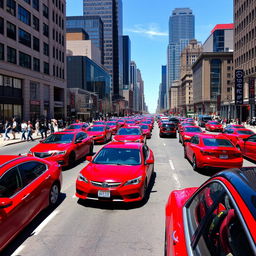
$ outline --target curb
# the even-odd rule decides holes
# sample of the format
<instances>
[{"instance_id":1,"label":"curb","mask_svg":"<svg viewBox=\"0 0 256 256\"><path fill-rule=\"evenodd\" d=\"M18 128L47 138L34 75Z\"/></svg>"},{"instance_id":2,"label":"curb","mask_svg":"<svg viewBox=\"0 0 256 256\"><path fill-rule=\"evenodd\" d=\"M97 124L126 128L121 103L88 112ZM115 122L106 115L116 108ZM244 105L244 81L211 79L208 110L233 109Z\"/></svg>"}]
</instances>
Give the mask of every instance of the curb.
<instances>
[{"instance_id":1,"label":"curb","mask_svg":"<svg viewBox=\"0 0 256 256\"><path fill-rule=\"evenodd\" d=\"M18 141L14 141L9 143L2 146L3 147L16 144L27 142L26 140L20 140ZM38 140L42 138L34 138L34 140Z\"/></svg>"}]
</instances>

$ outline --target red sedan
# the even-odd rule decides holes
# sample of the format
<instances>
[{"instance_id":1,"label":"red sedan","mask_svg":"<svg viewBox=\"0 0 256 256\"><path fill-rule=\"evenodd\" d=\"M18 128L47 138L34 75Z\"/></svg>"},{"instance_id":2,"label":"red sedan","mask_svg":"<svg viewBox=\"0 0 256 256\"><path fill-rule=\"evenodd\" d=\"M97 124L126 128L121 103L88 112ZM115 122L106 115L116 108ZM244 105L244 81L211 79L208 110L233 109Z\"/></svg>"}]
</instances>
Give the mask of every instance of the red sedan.
<instances>
[{"instance_id":1,"label":"red sedan","mask_svg":"<svg viewBox=\"0 0 256 256\"><path fill-rule=\"evenodd\" d=\"M208 180L199 188L189 188L172 191L166 204L165 233L165 256L178 255L186 256L191 255L208 255L217 256L221 255L246 256L251 256L256 255L256 216L255 205L252 201L256 196L255 186L256 174L255 168L245 167L247 168L228 170L219 173Z\"/></svg>"},{"instance_id":2,"label":"red sedan","mask_svg":"<svg viewBox=\"0 0 256 256\"><path fill-rule=\"evenodd\" d=\"M79 174L76 183L76 196L81 199L104 200L130 202L142 200L145 196L154 168L154 159L153 152L145 144L139 143L133 143L111 142L103 147L91 161L91 157L86 157L90 162Z\"/></svg>"},{"instance_id":3,"label":"red sedan","mask_svg":"<svg viewBox=\"0 0 256 256\"><path fill-rule=\"evenodd\" d=\"M221 132L223 131L223 127L222 124L218 123L220 122L212 121L208 121L205 125L205 130L206 130L214 132Z\"/></svg>"},{"instance_id":4,"label":"red sedan","mask_svg":"<svg viewBox=\"0 0 256 256\"><path fill-rule=\"evenodd\" d=\"M242 152L243 156L244 156L254 161L256 161L256 134L254 134L249 137L238 141L237 146L238 149Z\"/></svg>"},{"instance_id":5,"label":"red sedan","mask_svg":"<svg viewBox=\"0 0 256 256\"><path fill-rule=\"evenodd\" d=\"M183 122L179 124L178 125L178 132L179 132L183 131L184 127L189 126L196 126L196 124L194 123Z\"/></svg>"},{"instance_id":6,"label":"red sedan","mask_svg":"<svg viewBox=\"0 0 256 256\"><path fill-rule=\"evenodd\" d=\"M28 155L46 159L47 160L59 162L58 163L63 166L72 166L75 161L88 154L93 154L93 139L84 132L63 131L61 132L57 132L52 134L44 140L43 140L38 144L30 149Z\"/></svg>"},{"instance_id":7,"label":"red sedan","mask_svg":"<svg viewBox=\"0 0 256 256\"><path fill-rule=\"evenodd\" d=\"M232 128L228 128L223 131L223 135L227 138L235 145L237 145L239 140L245 139L254 134L254 132L249 129L241 128L242 129Z\"/></svg>"},{"instance_id":8,"label":"red sedan","mask_svg":"<svg viewBox=\"0 0 256 256\"><path fill-rule=\"evenodd\" d=\"M189 141L194 135L198 134L203 133L202 129L198 126L186 126L180 131L179 136L179 142L183 144L181 145L184 145L184 142Z\"/></svg>"},{"instance_id":9,"label":"red sedan","mask_svg":"<svg viewBox=\"0 0 256 256\"><path fill-rule=\"evenodd\" d=\"M163 123L160 125L159 136L160 138L168 136L171 137L176 138L177 136L176 128L176 124L174 123L172 123L168 122L170 123Z\"/></svg>"},{"instance_id":10,"label":"red sedan","mask_svg":"<svg viewBox=\"0 0 256 256\"><path fill-rule=\"evenodd\" d=\"M145 143L146 141L146 137L144 136L142 131L140 127L138 126L130 126L128 127L123 127L119 129L117 133L113 138L114 141L129 142L138 142Z\"/></svg>"},{"instance_id":11,"label":"red sedan","mask_svg":"<svg viewBox=\"0 0 256 256\"><path fill-rule=\"evenodd\" d=\"M85 131L88 126L89 128L89 124L85 123L72 123L74 124L70 124L64 131L69 130L73 130L77 131L82 130L80 131Z\"/></svg>"},{"instance_id":12,"label":"red sedan","mask_svg":"<svg viewBox=\"0 0 256 256\"><path fill-rule=\"evenodd\" d=\"M112 137L112 132L109 126L103 125L93 125L89 127L88 127L86 131L88 135L89 134L93 138L94 142L101 143L106 143L107 141L111 141Z\"/></svg>"},{"instance_id":13,"label":"red sedan","mask_svg":"<svg viewBox=\"0 0 256 256\"><path fill-rule=\"evenodd\" d=\"M146 136L147 139L150 139L152 135L151 132L151 127L150 129L149 125L145 124L140 124L141 129L144 136Z\"/></svg>"},{"instance_id":14,"label":"red sedan","mask_svg":"<svg viewBox=\"0 0 256 256\"><path fill-rule=\"evenodd\" d=\"M51 162L33 157L27 157L3 155L0 158L0 228L1 232L0 241L0 251L30 222L46 207L55 205L58 201L62 182L62 175L60 166L55 162Z\"/></svg>"},{"instance_id":15,"label":"red sedan","mask_svg":"<svg viewBox=\"0 0 256 256\"><path fill-rule=\"evenodd\" d=\"M121 126L118 122L114 121L108 121L107 120L106 125L110 127L112 134L112 135L116 134L117 131L120 127Z\"/></svg>"},{"instance_id":16,"label":"red sedan","mask_svg":"<svg viewBox=\"0 0 256 256\"><path fill-rule=\"evenodd\" d=\"M194 170L198 170L202 168L216 168L223 169L234 168L238 168L242 167L243 161L242 155L240 151L227 139L222 135L203 134L199 134L192 137L190 141L185 143L184 148L184 155L192 164Z\"/></svg>"}]
</instances>

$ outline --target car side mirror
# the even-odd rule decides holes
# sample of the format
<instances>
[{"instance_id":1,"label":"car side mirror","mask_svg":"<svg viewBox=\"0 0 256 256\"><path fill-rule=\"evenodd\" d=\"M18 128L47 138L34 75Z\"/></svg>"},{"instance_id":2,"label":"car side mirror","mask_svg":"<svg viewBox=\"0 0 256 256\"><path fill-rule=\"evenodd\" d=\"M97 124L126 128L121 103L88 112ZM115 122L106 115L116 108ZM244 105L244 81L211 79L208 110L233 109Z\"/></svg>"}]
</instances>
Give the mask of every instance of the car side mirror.
<instances>
[{"instance_id":1,"label":"car side mirror","mask_svg":"<svg viewBox=\"0 0 256 256\"><path fill-rule=\"evenodd\" d=\"M11 199L7 198L1 198L0 201L0 209L3 209L9 207L13 204L13 201Z\"/></svg>"},{"instance_id":2,"label":"car side mirror","mask_svg":"<svg viewBox=\"0 0 256 256\"><path fill-rule=\"evenodd\" d=\"M145 163L149 165L150 164L154 164L154 160L152 159L147 159Z\"/></svg>"},{"instance_id":3,"label":"car side mirror","mask_svg":"<svg viewBox=\"0 0 256 256\"><path fill-rule=\"evenodd\" d=\"M90 162L92 161L92 156L86 156L86 160Z\"/></svg>"}]
</instances>

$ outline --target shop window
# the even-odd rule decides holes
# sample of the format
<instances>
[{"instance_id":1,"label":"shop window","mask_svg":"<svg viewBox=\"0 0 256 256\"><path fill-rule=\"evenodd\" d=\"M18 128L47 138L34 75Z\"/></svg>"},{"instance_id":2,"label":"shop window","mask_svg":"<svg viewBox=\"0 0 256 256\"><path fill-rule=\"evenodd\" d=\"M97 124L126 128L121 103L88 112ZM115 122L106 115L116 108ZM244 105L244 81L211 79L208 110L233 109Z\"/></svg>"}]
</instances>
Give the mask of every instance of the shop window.
<instances>
[{"instance_id":1,"label":"shop window","mask_svg":"<svg viewBox=\"0 0 256 256\"><path fill-rule=\"evenodd\" d=\"M30 85L30 99L33 100L39 100L40 98L40 84L33 82L31 82Z\"/></svg>"}]
</instances>

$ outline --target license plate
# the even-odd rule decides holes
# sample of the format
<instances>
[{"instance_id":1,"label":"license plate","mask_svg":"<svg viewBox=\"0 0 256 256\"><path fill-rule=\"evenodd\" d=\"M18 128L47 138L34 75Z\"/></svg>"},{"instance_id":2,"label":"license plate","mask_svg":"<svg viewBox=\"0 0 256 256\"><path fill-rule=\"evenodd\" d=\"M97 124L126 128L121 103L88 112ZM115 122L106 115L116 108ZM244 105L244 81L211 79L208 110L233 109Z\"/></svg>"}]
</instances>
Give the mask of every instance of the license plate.
<instances>
[{"instance_id":1,"label":"license plate","mask_svg":"<svg viewBox=\"0 0 256 256\"><path fill-rule=\"evenodd\" d=\"M222 159L228 159L228 155L220 155L219 158Z\"/></svg>"},{"instance_id":2,"label":"license plate","mask_svg":"<svg viewBox=\"0 0 256 256\"><path fill-rule=\"evenodd\" d=\"M98 191L98 197L109 198L110 198L110 191Z\"/></svg>"}]
</instances>

